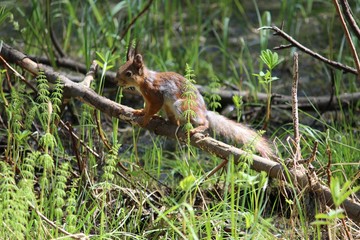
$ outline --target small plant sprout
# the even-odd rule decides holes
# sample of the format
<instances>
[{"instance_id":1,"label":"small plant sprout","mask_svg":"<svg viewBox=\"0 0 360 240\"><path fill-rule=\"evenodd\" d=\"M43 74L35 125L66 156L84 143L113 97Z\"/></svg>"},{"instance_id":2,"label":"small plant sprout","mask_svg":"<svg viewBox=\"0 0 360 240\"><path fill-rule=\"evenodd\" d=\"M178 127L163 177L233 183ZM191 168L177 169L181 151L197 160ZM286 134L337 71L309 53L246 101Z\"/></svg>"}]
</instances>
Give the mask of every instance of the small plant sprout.
<instances>
[{"instance_id":1,"label":"small plant sprout","mask_svg":"<svg viewBox=\"0 0 360 240\"><path fill-rule=\"evenodd\" d=\"M220 89L221 86L219 78L213 73L212 72L210 79L209 90L211 91L205 91L204 96L204 98L208 106L211 111L216 111L217 108L221 108L221 102L220 104L221 98L221 97L217 92L216 94L216 90ZM215 138L216 138L216 134L214 131L213 136ZM212 68L211 71L213 71Z\"/></svg>"},{"instance_id":2,"label":"small plant sprout","mask_svg":"<svg viewBox=\"0 0 360 240\"><path fill-rule=\"evenodd\" d=\"M356 186L355 188L351 189L350 190L351 181L347 181L343 184L341 185L343 186L341 190L340 184L341 184L339 179L337 178L332 177L331 180L330 184L330 188L334 204L336 207L340 207L340 206L350 195L355 193L360 190L360 186Z\"/></svg>"},{"instance_id":3,"label":"small plant sprout","mask_svg":"<svg viewBox=\"0 0 360 240\"><path fill-rule=\"evenodd\" d=\"M273 69L283 60L281 60L276 52L272 52L272 51L268 49L262 51L260 57L261 61L267 66L267 68L266 72L260 71L259 74L252 74L255 76L259 79L259 83L263 85L267 94L267 101L266 114L264 126L265 129L270 118L271 108L271 98L272 86L272 82L278 79L278 78L272 75L272 73Z\"/></svg>"},{"instance_id":4,"label":"small plant sprout","mask_svg":"<svg viewBox=\"0 0 360 240\"><path fill-rule=\"evenodd\" d=\"M238 123L240 121L242 113L242 107L243 105L242 96L236 95L235 94L232 98L233 101L236 109L237 119Z\"/></svg>"},{"instance_id":5,"label":"small plant sprout","mask_svg":"<svg viewBox=\"0 0 360 240\"><path fill-rule=\"evenodd\" d=\"M108 51L104 54L99 52L96 52L96 54L98 58L99 59L95 61L99 64L98 65L102 68L101 79L100 77L99 93L102 92L105 79L105 75L106 71L107 71L114 67L115 63L115 60L119 57L117 56L113 56L110 51Z\"/></svg>"},{"instance_id":6,"label":"small plant sprout","mask_svg":"<svg viewBox=\"0 0 360 240\"><path fill-rule=\"evenodd\" d=\"M278 54L275 52L270 51L272 50L266 49L268 50L263 50L261 53L260 58L263 62L268 68L270 72L283 60L279 59Z\"/></svg>"},{"instance_id":7,"label":"small plant sprout","mask_svg":"<svg viewBox=\"0 0 360 240\"><path fill-rule=\"evenodd\" d=\"M114 67L115 61L118 57L119 56L112 56L110 51L108 51L104 54L99 52L96 52L96 54L99 59L100 60L96 60L100 67L104 69L104 71L106 71Z\"/></svg>"},{"instance_id":8,"label":"small plant sprout","mask_svg":"<svg viewBox=\"0 0 360 240\"><path fill-rule=\"evenodd\" d=\"M334 177L331 177L330 184L330 189L334 205L335 205L335 209L328 211L330 212L324 213L320 213L316 214L315 218L317 220L311 223L313 225L317 225L318 227L321 225L333 225L331 234L336 237L336 220L340 219L344 219L346 217L344 213L345 211L340 207L341 205L350 195L355 193L360 190L360 186L357 186L352 189L350 189L351 181L347 181L342 185L343 187L341 188L341 183L339 179Z\"/></svg>"}]
</instances>

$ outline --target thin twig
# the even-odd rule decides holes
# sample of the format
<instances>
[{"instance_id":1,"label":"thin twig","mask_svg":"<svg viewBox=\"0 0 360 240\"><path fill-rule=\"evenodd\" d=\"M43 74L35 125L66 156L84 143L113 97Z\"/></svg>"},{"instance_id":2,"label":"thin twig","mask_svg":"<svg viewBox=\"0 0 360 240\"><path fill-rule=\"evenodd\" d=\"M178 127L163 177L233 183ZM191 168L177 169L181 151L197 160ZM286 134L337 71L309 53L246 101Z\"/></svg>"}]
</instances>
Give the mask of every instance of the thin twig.
<instances>
[{"instance_id":1,"label":"thin twig","mask_svg":"<svg viewBox=\"0 0 360 240\"><path fill-rule=\"evenodd\" d=\"M344 15L353 31L359 40L360 40L360 29L356 22L356 21L353 16L351 9L347 0L341 0L340 3L342 6L343 12L344 10Z\"/></svg>"},{"instance_id":2,"label":"thin twig","mask_svg":"<svg viewBox=\"0 0 360 240\"><path fill-rule=\"evenodd\" d=\"M294 139L295 147L294 162L295 166L296 164L300 159L301 157L300 140L299 125L298 104L297 96L298 84L299 75L298 70L299 72L298 65L298 54L296 51L294 54L293 79L292 94L292 110L294 129Z\"/></svg>"},{"instance_id":3,"label":"thin twig","mask_svg":"<svg viewBox=\"0 0 360 240\"><path fill-rule=\"evenodd\" d=\"M351 234L350 233L344 218L342 218L341 221L344 228L345 234L346 232L347 239L352 240L353 240L353 238Z\"/></svg>"},{"instance_id":4,"label":"thin twig","mask_svg":"<svg viewBox=\"0 0 360 240\"><path fill-rule=\"evenodd\" d=\"M219 165L214 168L211 172L206 175L206 179L210 178L210 177L220 170L222 168L228 163L228 159L224 159Z\"/></svg>"},{"instance_id":5,"label":"thin twig","mask_svg":"<svg viewBox=\"0 0 360 240\"><path fill-rule=\"evenodd\" d=\"M56 57L55 62L58 67L62 67L71 70L82 73L83 74L87 74L88 70L87 66L79 61L69 58L64 57L66 58L57 58ZM45 64L49 66L51 66L51 62L47 57L29 56L30 60L31 59L35 62ZM106 71L105 76L105 80L108 81L114 81L115 75L116 77L116 72L110 71ZM80 81L82 81L83 80L82 76Z\"/></svg>"},{"instance_id":6,"label":"thin twig","mask_svg":"<svg viewBox=\"0 0 360 240\"><path fill-rule=\"evenodd\" d=\"M342 14L340 6L337 0L333 0L337 12L340 18L345 34L347 40L352 54L354 59L355 64L357 69L358 79L360 82L360 61L358 56L349 31L347 27L346 23Z\"/></svg>"},{"instance_id":7,"label":"thin twig","mask_svg":"<svg viewBox=\"0 0 360 240\"><path fill-rule=\"evenodd\" d=\"M325 63L337 69L357 75L358 74L357 69L348 66L338 62L330 60L315 52L304 46L282 30L275 26L270 26L272 27L263 27L260 29L267 29L275 31L274 35L278 35L280 36L289 42L295 47L301 51ZM276 50L281 48L275 47L275 51Z\"/></svg>"},{"instance_id":8,"label":"thin twig","mask_svg":"<svg viewBox=\"0 0 360 240\"><path fill-rule=\"evenodd\" d=\"M131 21L123 31L120 36L120 41L122 40L130 29L141 16L149 9L153 1L154 0L149 0L149 1L145 7L140 11L138 15L131 20ZM115 46L114 49L113 48L112 53L114 53L115 52L117 48Z\"/></svg>"},{"instance_id":9,"label":"thin twig","mask_svg":"<svg viewBox=\"0 0 360 240\"><path fill-rule=\"evenodd\" d=\"M108 150L111 150L111 145L110 145L108 140L104 134L104 133L101 126L99 116L98 118L97 113L96 111L92 112L94 113L94 117L96 122L97 128L100 138Z\"/></svg>"},{"instance_id":10,"label":"thin twig","mask_svg":"<svg viewBox=\"0 0 360 240\"><path fill-rule=\"evenodd\" d=\"M306 162L304 163L309 164L314 161L316 157L316 153L318 148L318 141L315 141L311 156L307 159L306 158Z\"/></svg>"},{"instance_id":11,"label":"thin twig","mask_svg":"<svg viewBox=\"0 0 360 240\"><path fill-rule=\"evenodd\" d=\"M147 4L140 12L136 17L132 19L130 23L128 25L123 31L120 38L120 41L124 38L126 34L129 30L135 23L138 19L139 18L149 9L153 1L154 0L149 0L149 2Z\"/></svg>"},{"instance_id":12,"label":"thin twig","mask_svg":"<svg viewBox=\"0 0 360 240\"><path fill-rule=\"evenodd\" d=\"M0 55L0 59L16 76L18 77L28 86L35 92L37 92L37 89L28 82L24 76L23 76L19 73L12 67L8 64L6 60L1 56Z\"/></svg>"},{"instance_id":13,"label":"thin twig","mask_svg":"<svg viewBox=\"0 0 360 240\"><path fill-rule=\"evenodd\" d=\"M46 7L45 13L46 17L46 23L48 30L50 33L50 39L56 51L54 51L56 58L60 57L62 58L66 56L66 55L62 49L55 35L54 28L53 30L52 23L52 19L50 7L50 2L47 2Z\"/></svg>"},{"instance_id":14,"label":"thin twig","mask_svg":"<svg viewBox=\"0 0 360 240\"><path fill-rule=\"evenodd\" d=\"M331 172L332 158L332 154L331 149L329 145L329 143L327 143L326 146L326 153L328 157L328 163L326 167L327 178L328 182L328 186L330 186L331 182L331 178L332 174Z\"/></svg>"},{"instance_id":15,"label":"thin twig","mask_svg":"<svg viewBox=\"0 0 360 240\"><path fill-rule=\"evenodd\" d=\"M69 133L70 133L73 150L75 154L75 156L77 160L79 171L81 175L83 175L87 167L87 164L80 156L79 148L77 144L77 140L74 136L73 132L74 132L72 127L70 123L68 122L67 121L66 126Z\"/></svg>"},{"instance_id":16,"label":"thin twig","mask_svg":"<svg viewBox=\"0 0 360 240\"><path fill-rule=\"evenodd\" d=\"M70 133L71 137L80 142L81 145L87 149L87 151L88 151L92 154L98 159L100 159L101 158L99 154L97 153L92 149L83 142L85 141L83 141L72 131L70 129L61 119L60 122L60 123L64 129L68 131Z\"/></svg>"},{"instance_id":17,"label":"thin twig","mask_svg":"<svg viewBox=\"0 0 360 240\"><path fill-rule=\"evenodd\" d=\"M62 58L66 57L66 55L61 47L59 42L58 41L56 37L53 29L51 25L51 22L49 28L50 33L50 37L53 44L56 50L59 55L60 58Z\"/></svg>"},{"instance_id":18,"label":"thin twig","mask_svg":"<svg viewBox=\"0 0 360 240\"><path fill-rule=\"evenodd\" d=\"M73 234L58 226L54 222L49 219L38 210L32 203L28 202L29 206L36 212L38 216L51 226L54 228L58 229L60 232L64 234L68 237L75 239L79 239L84 240L84 239L88 239L90 238L83 233L81 233Z\"/></svg>"},{"instance_id":19,"label":"thin twig","mask_svg":"<svg viewBox=\"0 0 360 240\"><path fill-rule=\"evenodd\" d=\"M82 143L84 142L78 138L75 134L70 123L68 121L65 125L61 119L60 122L63 126L66 130L67 129L70 134L72 145L74 150L78 165L79 171L81 175L85 182L91 186L93 185L87 171L87 166L88 166L87 162L87 158L81 158L80 155L79 149L77 143L78 140L81 144ZM82 145L84 146L93 153L95 153L94 155L99 157L99 155L97 154L88 147L87 145L83 144ZM91 192L90 190L91 195L94 195L92 190Z\"/></svg>"},{"instance_id":20,"label":"thin twig","mask_svg":"<svg viewBox=\"0 0 360 240\"><path fill-rule=\"evenodd\" d=\"M11 88L12 86L12 84L10 80L10 76L8 71L5 71L6 77L6 81L9 87ZM8 66L11 66L4 60L6 59L4 59L0 56L3 63L3 65L5 65L4 69L5 68ZM0 42L0 50L2 46L2 45ZM7 103L6 98L5 101L4 99L5 103Z\"/></svg>"},{"instance_id":21,"label":"thin twig","mask_svg":"<svg viewBox=\"0 0 360 240\"><path fill-rule=\"evenodd\" d=\"M289 44L282 44L278 46L273 48L275 50L281 50L293 47L295 46L291 43Z\"/></svg>"}]
</instances>

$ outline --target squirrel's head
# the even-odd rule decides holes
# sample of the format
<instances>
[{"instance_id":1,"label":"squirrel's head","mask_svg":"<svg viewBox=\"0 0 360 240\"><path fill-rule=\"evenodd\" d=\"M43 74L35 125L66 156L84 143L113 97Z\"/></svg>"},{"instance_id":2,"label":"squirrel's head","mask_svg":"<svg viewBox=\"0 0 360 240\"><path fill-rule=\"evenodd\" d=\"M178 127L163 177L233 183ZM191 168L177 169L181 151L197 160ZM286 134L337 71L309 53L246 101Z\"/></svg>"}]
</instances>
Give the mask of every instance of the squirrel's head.
<instances>
[{"instance_id":1,"label":"squirrel's head","mask_svg":"<svg viewBox=\"0 0 360 240\"><path fill-rule=\"evenodd\" d=\"M121 66L117 72L116 77L117 84L123 87L138 87L141 81L143 81L144 69L145 68L142 55L138 53L137 52L137 48L134 49L131 45L128 49L127 56L127 60L125 64Z\"/></svg>"}]
</instances>

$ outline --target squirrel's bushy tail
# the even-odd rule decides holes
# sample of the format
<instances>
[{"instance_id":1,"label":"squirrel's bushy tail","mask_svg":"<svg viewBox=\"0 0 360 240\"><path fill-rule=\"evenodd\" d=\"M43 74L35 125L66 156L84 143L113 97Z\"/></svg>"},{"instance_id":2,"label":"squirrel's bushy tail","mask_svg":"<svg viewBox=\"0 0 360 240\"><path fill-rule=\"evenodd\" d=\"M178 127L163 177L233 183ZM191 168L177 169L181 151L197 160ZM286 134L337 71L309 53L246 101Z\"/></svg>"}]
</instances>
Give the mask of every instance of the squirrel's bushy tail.
<instances>
[{"instance_id":1,"label":"squirrel's bushy tail","mask_svg":"<svg viewBox=\"0 0 360 240\"><path fill-rule=\"evenodd\" d=\"M258 133L242 124L233 121L223 116L216 113L217 112L207 111L207 117L209 124L210 129L216 133L221 135L226 138L234 141L237 143L253 145L258 152L264 157L268 158L274 156L273 151L268 142L265 138L261 137Z\"/></svg>"}]
</instances>

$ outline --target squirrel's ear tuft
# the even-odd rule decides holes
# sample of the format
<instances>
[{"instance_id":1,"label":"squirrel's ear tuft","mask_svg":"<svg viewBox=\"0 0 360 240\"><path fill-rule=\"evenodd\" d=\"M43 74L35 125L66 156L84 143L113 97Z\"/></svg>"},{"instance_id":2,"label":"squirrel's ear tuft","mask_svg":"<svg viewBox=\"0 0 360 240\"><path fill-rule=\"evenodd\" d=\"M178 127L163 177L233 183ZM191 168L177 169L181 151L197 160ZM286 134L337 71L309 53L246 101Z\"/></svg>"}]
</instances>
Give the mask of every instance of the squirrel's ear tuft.
<instances>
[{"instance_id":1,"label":"squirrel's ear tuft","mask_svg":"<svg viewBox=\"0 0 360 240\"><path fill-rule=\"evenodd\" d=\"M136 54L137 56L138 50L138 45L136 40L134 39L130 41L127 51L127 61L133 61L135 56Z\"/></svg>"},{"instance_id":2,"label":"squirrel's ear tuft","mask_svg":"<svg viewBox=\"0 0 360 240\"><path fill-rule=\"evenodd\" d=\"M135 54L135 50L132 45L129 45L127 52L127 61L130 61L134 59Z\"/></svg>"},{"instance_id":3,"label":"squirrel's ear tuft","mask_svg":"<svg viewBox=\"0 0 360 240\"><path fill-rule=\"evenodd\" d=\"M139 68L143 67L143 59L141 54L136 54L134 60L134 64L137 65L135 66Z\"/></svg>"}]
</instances>

